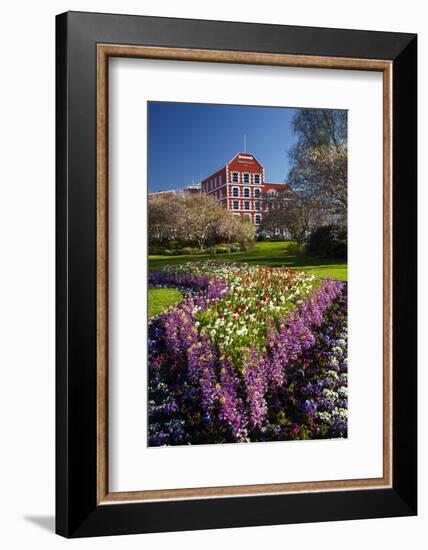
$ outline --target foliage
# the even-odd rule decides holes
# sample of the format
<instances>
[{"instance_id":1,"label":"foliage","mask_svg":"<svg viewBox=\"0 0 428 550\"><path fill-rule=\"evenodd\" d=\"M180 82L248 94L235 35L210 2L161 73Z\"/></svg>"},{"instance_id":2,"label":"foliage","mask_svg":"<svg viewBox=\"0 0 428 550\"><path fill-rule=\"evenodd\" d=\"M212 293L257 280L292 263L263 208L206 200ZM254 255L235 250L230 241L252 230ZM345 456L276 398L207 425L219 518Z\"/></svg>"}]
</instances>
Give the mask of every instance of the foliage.
<instances>
[{"instance_id":1,"label":"foliage","mask_svg":"<svg viewBox=\"0 0 428 550\"><path fill-rule=\"evenodd\" d=\"M232 212L221 207L213 197L203 194L194 194L181 193L172 195L161 194L149 196L149 244L152 250L156 250L156 247L162 246L170 250L197 246L201 251L207 244L226 243L244 243L254 240L254 228L250 222L239 217L234 216Z\"/></svg>"},{"instance_id":2,"label":"foliage","mask_svg":"<svg viewBox=\"0 0 428 550\"><path fill-rule=\"evenodd\" d=\"M345 142L347 138L347 112L343 110L317 109L299 109L293 119L293 127L294 131L299 137L299 145L308 148L314 148L320 146L324 146L328 147Z\"/></svg>"},{"instance_id":3,"label":"foliage","mask_svg":"<svg viewBox=\"0 0 428 550\"><path fill-rule=\"evenodd\" d=\"M248 242L220 243L205 249L201 249L196 247L186 246L182 247L178 241L171 241L168 247L152 244L150 247L150 255L165 255L169 256L174 255L203 255L208 253L211 254L226 254L248 250L249 250L254 246L254 242Z\"/></svg>"},{"instance_id":4,"label":"foliage","mask_svg":"<svg viewBox=\"0 0 428 550\"><path fill-rule=\"evenodd\" d=\"M170 269L152 275L152 282L170 283L175 279L177 285L184 285L190 293L185 300L150 323L149 336L149 446L340 437L347 437L346 286L339 282L323 281L319 286L306 285L304 274L279 273L259 268L207 264L193 265ZM263 326L265 336L255 345L250 341L234 341L241 352L237 355L221 342L226 337L230 321L241 331L253 323ZM263 312L261 318L255 319L239 306L240 311L230 303L233 319L223 324L227 302L248 285L243 303ZM277 305L289 301L291 305L276 311L273 319L270 296L265 298L261 286L263 278L268 280ZM206 318L220 329L214 334L207 329ZM257 305L261 298L267 305L267 309ZM284 294L286 287L290 289L291 301ZM221 326L225 337L218 337ZM306 286L306 291L297 293Z\"/></svg>"},{"instance_id":5,"label":"foliage","mask_svg":"<svg viewBox=\"0 0 428 550\"><path fill-rule=\"evenodd\" d=\"M342 227L335 225L321 226L312 232L308 240L307 247L307 251L312 254L328 257L345 258L347 257L347 233Z\"/></svg>"},{"instance_id":6,"label":"foliage","mask_svg":"<svg viewBox=\"0 0 428 550\"><path fill-rule=\"evenodd\" d=\"M319 211L317 202L302 198L297 198L287 204L279 202L264 215L259 230L262 232L266 232L273 236L278 235L288 236L298 244L300 250L303 243L312 227L316 227L319 217Z\"/></svg>"},{"instance_id":7,"label":"foliage","mask_svg":"<svg viewBox=\"0 0 428 550\"><path fill-rule=\"evenodd\" d=\"M297 136L297 143L289 152L290 168L287 181L300 196L313 202L317 202L322 218L322 225L334 222L346 225L347 207L347 115L345 111L300 109L293 118L293 125L294 131Z\"/></svg>"}]
</instances>

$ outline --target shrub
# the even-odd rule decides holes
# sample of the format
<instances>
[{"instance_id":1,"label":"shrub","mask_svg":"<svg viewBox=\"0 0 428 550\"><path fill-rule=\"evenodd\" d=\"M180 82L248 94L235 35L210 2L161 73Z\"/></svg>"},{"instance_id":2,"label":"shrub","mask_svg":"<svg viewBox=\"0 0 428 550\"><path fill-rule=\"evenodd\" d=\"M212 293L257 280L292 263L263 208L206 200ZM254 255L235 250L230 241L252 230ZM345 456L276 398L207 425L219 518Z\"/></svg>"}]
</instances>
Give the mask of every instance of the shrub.
<instances>
[{"instance_id":1,"label":"shrub","mask_svg":"<svg viewBox=\"0 0 428 550\"><path fill-rule=\"evenodd\" d=\"M314 230L309 236L307 244L307 251L312 254L321 256L339 258L347 258L347 233L346 229L336 225L330 224L332 225L322 226Z\"/></svg>"},{"instance_id":2,"label":"shrub","mask_svg":"<svg viewBox=\"0 0 428 550\"><path fill-rule=\"evenodd\" d=\"M165 246L161 244L154 244L150 243L149 246L149 254L152 255L161 255L165 254Z\"/></svg>"},{"instance_id":3,"label":"shrub","mask_svg":"<svg viewBox=\"0 0 428 550\"><path fill-rule=\"evenodd\" d=\"M223 245L217 245L219 246L215 247L217 255L218 254L230 253L231 252L231 248L227 246Z\"/></svg>"},{"instance_id":4,"label":"shrub","mask_svg":"<svg viewBox=\"0 0 428 550\"><path fill-rule=\"evenodd\" d=\"M176 250L176 254L183 255L196 255L201 254L207 252L204 250L202 250L196 247L190 247L189 246Z\"/></svg>"}]
</instances>

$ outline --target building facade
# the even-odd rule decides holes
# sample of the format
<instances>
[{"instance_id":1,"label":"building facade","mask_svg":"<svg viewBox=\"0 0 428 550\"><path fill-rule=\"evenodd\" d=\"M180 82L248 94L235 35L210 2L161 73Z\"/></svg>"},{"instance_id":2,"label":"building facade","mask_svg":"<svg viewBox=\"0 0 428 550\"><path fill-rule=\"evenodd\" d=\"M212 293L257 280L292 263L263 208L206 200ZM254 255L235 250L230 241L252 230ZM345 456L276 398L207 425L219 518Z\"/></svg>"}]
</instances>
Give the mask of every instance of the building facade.
<instances>
[{"instance_id":1,"label":"building facade","mask_svg":"<svg viewBox=\"0 0 428 550\"><path fill-rule=\"evenodd\" d=\"M257 228L261 224L263 217L275 204L275 199L280 196L282 200L292 200L296 195L287 184L266 182L264 168L256 158L251 153L237 153L230 162L204 179L198 184L192 184L183 189L161 191L149 194L153 196L172 196L184 193L203 193L214 197L222 207L231 211L237 216L249 219Z\"/></svg>"},{"instance_id":2,"label":"building facade","mask_svg":"<svg viewBox=\"0 0 428 550\"><path fill-rule=\"evenodd\" d=\"M248 219L256 226L260 226L264 214L269 210L271 201L277 194L285 192L293 193L287 184L266 182L264 168L251 153L238 153L222 168L201 181L201 192L212 196L225 208L232 211L236 215Z\"/></svg>"}]
</instances>

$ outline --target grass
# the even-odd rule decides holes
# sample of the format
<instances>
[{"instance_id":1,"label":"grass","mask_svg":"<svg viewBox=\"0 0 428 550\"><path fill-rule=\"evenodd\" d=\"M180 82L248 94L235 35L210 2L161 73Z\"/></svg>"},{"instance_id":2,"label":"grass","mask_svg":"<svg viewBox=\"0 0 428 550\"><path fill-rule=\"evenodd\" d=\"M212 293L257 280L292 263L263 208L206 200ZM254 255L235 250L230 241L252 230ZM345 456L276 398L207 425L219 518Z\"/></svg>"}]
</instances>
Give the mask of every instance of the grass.
<instances>
[{"instance_id":1,"label":"grass","mask_svg":"<svg viewBox=\"0 0 428 550\"><path fill-rule=\"evenodd\" d=\"M180 302L183 297L181 293L178 290L170 288L149 288L148 293L148 314L149 318L153 317L159 314L170 306Z\"/></svg>"},{"instance_id":2,"label":"grass","mask_svg":"<svg viewBox=\"0 0 428 550\"><path fill-rule=\"evenodd\" d=\"M317 276L347 281L347 264L345 260L314 257L305 253L297 254L290 249L294 243L287 241L280 241L278 242L260 242L256 243L255 248L248 251L225 254L209 254L193 255L163 256L157 255L149 256L149 270L155 270L167 265L176 265L182 263L209 260L220 262L243 262L256 265L275 266L284 266L292 269L301 270L313 273Z\"/></svg>"}]
</instances>

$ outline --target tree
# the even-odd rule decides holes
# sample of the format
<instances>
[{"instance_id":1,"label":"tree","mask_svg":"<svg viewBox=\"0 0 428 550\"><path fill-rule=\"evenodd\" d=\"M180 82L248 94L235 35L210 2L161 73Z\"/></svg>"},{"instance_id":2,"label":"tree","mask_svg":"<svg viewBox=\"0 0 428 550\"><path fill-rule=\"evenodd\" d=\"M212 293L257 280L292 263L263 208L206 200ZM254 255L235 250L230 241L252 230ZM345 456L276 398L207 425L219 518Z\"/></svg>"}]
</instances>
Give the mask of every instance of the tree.
<instances>
[{"instance_id":1,"label":"tree","mask_svg":"<svg viewBox=\"0 0 428 550\"><path fill-rule=\"evenodd\" d=\"M149 226L149 242L161 242L173 239L177 237L177 222L180 215L177 202L174 196L169 194L159 194L149 196L148 220Z\"/></svg>"},{"instance_id":2,"label":"tree","mask_svg":"<svg viewBox=\"0 0 428 550\"><path fill-rule=\"evenodd\" d=\"M293 129L298 138L298 145L309 149L321 146L329 147L334 145L338 145L347 141L347 112L343 110L317 109L299 109L292 119Z\"/></svg>"},{"instance_id":3,"label":"tree","mask_svg":"<svg viewBox=\"0 0 428 550\"><path fill-rule=\"evenodd\" d=\"M161 244L173 240L183 243L196 243L201 250L209 243L224 242L247 242L254 239L254 228L251 223L233 215L233 213L223 208L214 197L203 194L175 193L177 194L162 194L149 196L149 239L151 244Z\"/></svg>"},{"instance_id":4,"label":"tree","mask_svg":"<svg viewBox=\"0 0 428 550\"><path fill-rule=\"evenodd\" d=\"M319 222L320 212L318 203L305 198L296 198L286 204L279 204L264 215L259 231L265 231L275 236L279 236L283 238L289 238L295 241L301 249L310 232Z\"/></svg>"},{"instance_id":5,"label":"tree","mask_svg":"<svg viewBox=\"0 0 428 550\"><path fill-rule=\"evenodd\" d=\"M218 241L222 241L230 243L236 242L241 243L252 241L254 238L254 227L249 220L234 215L229 211L222 208L222 212L217 221L216 230Z\"/></svg>"},{"instance_id":6,"label":"tree","mask_svg":"<svg viewBox=\"0 0 428 550\"><path fill-rule=\"evenodd\" d=\"M300 109L293 118L293 128L298 137L296 145L289 151L290 167L288 178L288 183L303 198L312 202L316 202L323 213L323 224L335 222L345 226L347 215L347 115L345 111Z\"/></svg>"},{"instance_id":7,"label":"tree","mask_svg":"<svg viewBox=\"0 0 428 550\"><path fill-rule=\"evenodd\" d=\"M222 207L218 205L217 201L213 197L203 194L194 195L188 194L183 194L180 198L182 205L182 209L179 224L179 233L187 236L190 240L194 240L198 245L201 250L214 232L219 218L223 213Z\"/></svg>"}]
</instances>

